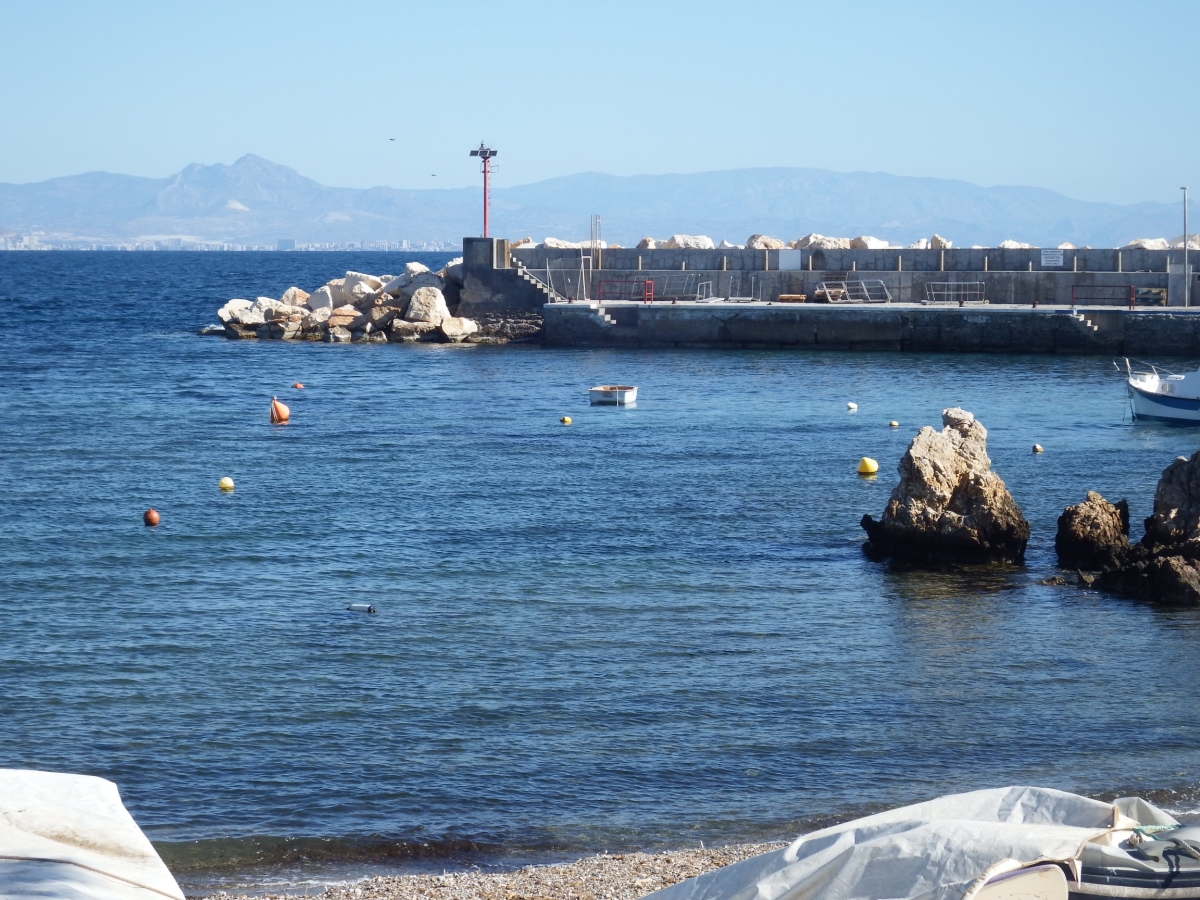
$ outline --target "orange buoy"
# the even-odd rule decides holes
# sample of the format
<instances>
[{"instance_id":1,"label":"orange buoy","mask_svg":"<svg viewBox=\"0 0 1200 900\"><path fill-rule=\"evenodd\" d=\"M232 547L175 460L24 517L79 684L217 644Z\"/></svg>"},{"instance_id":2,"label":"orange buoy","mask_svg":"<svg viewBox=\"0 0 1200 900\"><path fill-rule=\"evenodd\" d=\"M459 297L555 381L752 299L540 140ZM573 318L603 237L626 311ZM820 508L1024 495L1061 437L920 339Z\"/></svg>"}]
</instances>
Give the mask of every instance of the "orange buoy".
<instances>
[{"instance_id":1,"label":"orange buoy","mask_svg":"<svg viewBox=\"0 0 1200 900\"><path fill-rule=\"evenodd\" d=\"M144 524L149 527L157 526L160 522L160 514L154 509L152 508L145 511L143 518Z\"/></svg>"},{"instance_id":2,"label":"orange buoy","mask_svg":"<svg viewBox=\"0 0 1200 900\"><path fill-rule=\"evenodd\" d=\"M295 389L303 389L304 385L300 382L296 382L291 386Z\"/></svg>"},{"instance_id":3,"label":"orange buoy","mask_svg":"<svg viewBox=\"0 0 1200 900\"><path fill-rule=\"evenodd\" d=\"M273 424L287 424L290 414L290 408L273 396L270 411L270 422Z\"/></svg>"}]
</instances>

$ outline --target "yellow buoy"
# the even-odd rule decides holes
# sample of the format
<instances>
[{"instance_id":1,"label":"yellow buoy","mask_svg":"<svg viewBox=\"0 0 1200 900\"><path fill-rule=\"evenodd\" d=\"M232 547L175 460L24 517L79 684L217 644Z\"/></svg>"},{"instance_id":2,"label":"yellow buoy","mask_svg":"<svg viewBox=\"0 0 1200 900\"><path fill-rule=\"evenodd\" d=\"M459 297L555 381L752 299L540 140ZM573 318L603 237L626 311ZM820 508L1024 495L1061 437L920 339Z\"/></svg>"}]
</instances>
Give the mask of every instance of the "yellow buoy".
<instances>
[{"instance_id":1,"label":"yellow buoy","mask_svg":"<svg viewBox=\"0 0 1200 900\"><path fill-rule=\"evenodd\" d=\"M229 492L235 490L235 484L232 478L227 476L220 478L218 483L219 489L222 491Z\"/></svg>"},{"instance_id":2,"label":"yellow buoy","mask_svg":"<svg viewBox=\"0 0 1200 900\"><path fill-rule=\"evenodd\" d=\"M878 471L878 464L876 460L868 457L862 457L858 465L857 472L861 475L875 475Z\"/></svg>"},{"instance_id":3,"label":"yellow buoy","mask_svg":"<svg viewBox=\"0 0 1200 900\"><path fill-rule=\"evenodd\" d=\"M560 420L561 424L568 425L572 424L572 419L568 416L563 416Z\"/></svg>"},{"instance_id":4,"label":"yellow buoy","mask_svg":"<svg viewBox=\"0 0 1200 900\"><path fill-rule=\"evenodd\" d=\"M1034 443L1032 448L1032 452L1036 454L1042 453L1045 449L1039 444Z\"/></svg>"},{"instance_id":5,"label":"yellow buoy","mask_svg":"<svg viewBox=\"0 0 1200 900\"><path fill-rule=\"evenodd\" d=\"M888 425L893 428L899 427L899 423L895 420L891 420Z\"/></svg>"}]
</instances>

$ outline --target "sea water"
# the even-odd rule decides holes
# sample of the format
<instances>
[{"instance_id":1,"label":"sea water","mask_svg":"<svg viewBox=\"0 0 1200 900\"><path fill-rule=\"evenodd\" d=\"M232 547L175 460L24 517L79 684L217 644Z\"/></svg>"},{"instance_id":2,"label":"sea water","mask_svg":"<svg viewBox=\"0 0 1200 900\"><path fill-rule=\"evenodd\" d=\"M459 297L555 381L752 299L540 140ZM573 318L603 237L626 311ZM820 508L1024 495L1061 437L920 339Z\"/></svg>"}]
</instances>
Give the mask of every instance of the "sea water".
<instances>
[{"instance_id":1,"label":"sea water","mask_svg":"<svg viewBox=\"0 0 1200 900\"><path fill-rule=\"evenodd\" d=\"M1051 586L1055 518L1090 489L1130 502L1135 540L1164 466L1197 449L1198 431L1130 424L1121 381L1108 358L239 342L195 335L226 299L315 287L347 270L399 272L410 257L394 254L0 253L0 675L0 766L90 773L115 780L128 807L189 890L303 881L415 865L442 867L590 852L792 836L812 824L956 791L1020 782L1109 796L1138 792L1184 815L1200 807L1199 612L1161 609L1071 586ZM862 557L860 516L881 514L911 436L957 404L987 426L990 456L1032 525L1027 565L902 573ZM586 389L601 382L638 385L636 408L589 407ZM267 422L273 394L292 407L286 428ZM880 460L877 479L854 474L861 455ZM157 529L141 524L147 507L162 513Z\"/></svg>"}]
</instances>

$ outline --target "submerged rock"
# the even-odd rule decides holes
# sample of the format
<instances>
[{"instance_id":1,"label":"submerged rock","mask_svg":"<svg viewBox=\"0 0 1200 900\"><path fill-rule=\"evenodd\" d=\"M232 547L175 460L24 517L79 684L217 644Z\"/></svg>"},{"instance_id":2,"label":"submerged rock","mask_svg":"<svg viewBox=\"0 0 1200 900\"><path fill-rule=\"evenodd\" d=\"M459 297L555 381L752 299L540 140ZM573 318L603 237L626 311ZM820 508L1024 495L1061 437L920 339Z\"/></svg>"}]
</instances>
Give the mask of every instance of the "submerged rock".
<instances>
[{"instance_id":1,"label":"submerged rock","mask_svg":"<svg viewBox=\"0 0 1200 900\"><path fill-rule=\"evenodd\" d=\"M1129 521L1128 503L1124 499L1115 504L1109 503L1098 493L1089 491L1083 503L1066 508L1058 520L1055 547L1060 567L1095 570L1122 565L1127 558L1130 548L1128 537Z\"/></svg>"},{"instance_id":2,"label":"submerged rock","mask_svg":"<svg viewBox=\"0 0 1200 900\"><path fill-rule=\"evenodd\" d=\"M1023 562L1030 526L998 475L991 470L986 450L986 429L966 410L951 408L942 412L944 428L939 432L927 426L919 431L899 464L900 484L896 487L879 522L865 514L860 524L869 535L863 551L876 558L891 557L904 562L977 562L994 561Z\"/></svg>"}]
</instances>

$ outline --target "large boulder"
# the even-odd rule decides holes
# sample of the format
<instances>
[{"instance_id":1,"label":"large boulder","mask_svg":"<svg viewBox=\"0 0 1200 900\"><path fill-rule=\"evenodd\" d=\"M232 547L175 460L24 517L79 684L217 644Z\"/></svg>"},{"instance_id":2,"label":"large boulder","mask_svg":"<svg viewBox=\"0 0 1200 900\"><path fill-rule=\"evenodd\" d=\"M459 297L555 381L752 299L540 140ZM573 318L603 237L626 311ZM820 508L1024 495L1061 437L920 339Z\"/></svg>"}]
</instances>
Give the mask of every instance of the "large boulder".
<instances>
[{"instance_id":1,"label":"large boulder","mask_svg":"<svg viewBox=\"0 0 1200 900\"><path fill-rule=\"evenodd\" d=\"M647 236L641 239L636 246L636 249L647 250L652 250L657 249L659 241L651 237Z\"/></svg>"},{"instance_id":2,"label":"large boulder","mask_svg":"<svg viewBox=\"0 0 1200 900\"><path fill-rule=\"evenodd\" d=\"M866 514L860 523L869 536L863 550L875 558L892 557L898 561L918 563L946 561L978 562L991 561L1023 562L1030 526L1000 478L992 469L986 450L986 429L966 410L951 408L942 411L943 429L939 432L928 426L921 428L899 464L900 483L892 493L880 522Z\"/></svg>"},{"instance_id":3,"label":"large boulder","mask_svg":"<svg viewBox=\"0 0 1200 900\"><path fill-rule=\"evenodd\" d=\"M465 318L449 316L441 320L440 329L443 335L451 342L462 342L470 335L479 331L479 324L470 318Z\"/></svg>"},{"instance_id":4,"label":"large boulder","mask_svg":"<svg viewBox=\"0 0 1200 900\"><path fill-rule=\"evenodd\" d=\"M380 290L383 283L378 277L354 271L346 271L343 281L343 291L348 293L356 284L364 284L372 291Z\"/></svg>"},{"instance_id":5,"label":"large boulder","mask_svg":"<svg viewBox=\"0 0 1200 900\"><path fill-rule=\"evenodd\" d=\"M665 249L684 249L711 250L715 249L714 243L709 237L702 235L689 235L675 234L661 246Z\"/></svg>"},{"instance_id":6,"label":"large boulder","mask_svg":"<svg viewBox=\"0 0 1200 900\"><path fill-rule=\"evenodd\" d=\"M328 281L325 286L330 290L334 308L342 305L346 302L343 298L342 291L345 279L339 278Z\"/></svg>"},{"instance_id":7,"label":"large boulder","mask_svg":"<svg viewBox=\"0 0 1200 900\"><path fill-rule=\"evenodd\" d=\"M267 322L283 320L295 316L303 317L310 312L307 308L300 306L294 306L280 303L264 312L264 318Z\"/></svg>"},{"instance_id":8,"label":"large boulder","mask_svg":"<svg viewBox=\"0 0 1200 900\"><path fill-rule=\"evenodd\" d=\"M1146 533L1140 542L1132 546L1118 565L1103 570L1093 583L1097 588L1121 595L1173 606L1200 606L1200 450L1191 457L1178 457L1163 472L1156 489L1152 515L1145 519Z\"/></svg>"},{"instance_id":9,"label":"large boulder","mask_svg":"<svg viewBox=\"0 0 1200 900\"><path fill-rule=\"evenodd\" d=\"M231 321L224 324L226 338L234 339L252 339L257 338L256 326L246 326L236 322Z\"/></svg>"},{"instance_id":10,"label":"large boulder","mask_svg":"<svg viewBox=\"0 0 1200 900\"><path fill-rule=\"evenodd\" d=\"M442 291L446 285L439 276L431 272L427 271L414 276L400 288L397 298L403 301L411 301L412 296L419 290L423 288L431 288Z\"/></svg>"},{"instance_id":11,"label":"large boulder","mask_svg":"<svg viewBox=\"0 0 1200 900\"><path fill-rule=\"evenodd\" d=\"M234 320L235 313L245 310L249 310L253 305L250 300L240 299L231 299L217 311L218 317L222 323L228 323Z\"/></svg>"},{"instance_id":12,"label":"large boulder","mask_svg":"<svg viewBox=\"0 0 1200 900\"><path fill-rule=\"evenodd\" d=\"M1118 249L1166 250L1170 249L1170 245L1166 238L1138 238Z\"/></svg>"},{"instance_id":13,"label":"large boulder","mask_svg":"<svg viewBox=\"0 0 1200 900\"><path fill-rule=\"evenodd\" d=\"M921 238L910 244L907 249L925 250L929 249L929 239L925 238Z\"/></svg>"},{"instance_id":14,"label":"large boulder","mask_svg":"<svg viewBox=\"0 0 1200 900\"><path fill-rule=\"evenodd\" d=\"M287 289L279 299L281 303L293 306L306 306L311 295L295 285Z\"/></svg>"},{"instance_id":15,"label":"large boulder","mask_svg":"<svg viewBox=\"0 0 1200 900\"><path fill-rule=\"evenodd\" d=\"M745 248L755 250L775 250L786 248L786 243L779 239L760 234L753 234L747 240Z\"/></svg>"},{"instance_id":16,"label":"large boulder","mask_svg":"<svg viewBox=\"0 0 1200 900\"><path fill-rule=\"evenodd\" d=\"M341 306L340 302L335 303L331 288L327 285L319 288L309 296L307 305L312 309L326 308L331 309L337 306Z\"/></svg>"},{"instance_id":17,"label":"large boulder","mask_svg":"<svg viewBox=\"0 0 1200 900\"><path fill-rule=\"evenodd\" d=\"M929 249L939 250L952 248L952 242L935 233L929 240Z\"/></svg>"},{"instance_id":18,"label":"large boulder","mask_svg":"<svg viewBox=\"0 0 1200 900\"><path fill-rule=\"evenodd\" d=\"M458 257L451 260L436 274L444 283L453 283L461 286L463 282L463 257Z\"/></svg>"},{"instance_id":19,"label":"large boulder","mask_svg":"<svg viewBox=\"0 0 1200 900\"><path fill-rule=\"evenodd\" d=\"M429 322L411 322L396 318L391 324L389 332L389 340L393 342L411 342L436 340L440 335L440 326Z\"/></svg>"},{"instance_id":20,"label":"large boulder","mask_svg":"<svg viewBox=\"0 0 1200 900\"><path fill-rule=\"evenodd\" d=\"M421 287L413 293L404 317L407 321L420 322L428 322L439 326L442 320L450 316L445 299L441 291L435 287Z\"/></svg>"},{"instance_id":21,"label":"large boulder","mask_svg":"<svg viewBox=\"0 0 1200 900\"><path fill-rule=\"evenodd\" d=\"M300 335L304 317L300 315L295 315L269 321L258 327L257 335L260 339L287 340L294 339Z\"/></svg>"},{"instance_id":22,"label":"large boulder","mask_svg":"<svg viewBox=\"0 0 1200 900\"><path fill-rule=\"evenodd\" d=\"M365 321L370 323L371 330L383 330L387 328L400 312L397 308L389 306L381 306L373 306L364 312Z\"/></svg>"},{"instance_id":23,"label":"large boulder","mask_svg":"<svg viewBox=\"0 0 1200 900\"><path fill-rule=\"evenodd\" d=\"M853 238L850 241L850 249L867 249L871 250L886 249L889 247L889 241L866 235Z\"/></svg>"},{"instance_id":24,"label":"large boulder","mask_svg":"<svg viewBox=\"0 0 1200 900\"><path fill-rule=\"evenodd\" d=\"M803 249L819 249L823 250L842 249L850 249L850 239L824 236L818 233L811 233L798 239L795 243L796 248Z\"/></svg>"},{"instance_id":25,"label":"large boulder","mask_svg":"<svg viewBox=\"0 0 1200 900\"><path fill-rule=\"evenodd\" d=\"M1011 250L1032 249L1037 249L1034 245L1010 239L1002 240L998 245L999 249Z\"/></svg>"},{"instance_id":26,"label":"large boulder","mask_svg":"<svg viewBox=\"0 0 1200 900\"><path fill-rule=\"evenodd\" d=\"M361 309L371 304L378 291L383 287L383 283L376 277L348 270L343 280L342 291L342 303L353 305Z\"/></svg>"},{"instance_id":27,"label":"large boulder","mask_svg":"<svg viewBox=\"0 0 1200 900\"><path fill-rule=\"evenodd\" d=\"M1098 493L1089 491L1083 503L1065 508L1058 520L1055 547L1060 567L1090 570L1099 570L1120 565L1126 560L1130 549L1128 537L1129 513L1127 500L1122 500L1115 504L1109 503Z\"/></svg>"},{"instance_id":28,"label":"large boulder","mask_svg":"<svg viewBox=\"0 0 1200 900\"><path fill-rule=\"evenodd\" d=\"M230 321L226 324L236 324L251 327L256 327L265 323L264 313L260 310L250 307L243 308L235 309L232 313Z\"/></svg>"},{"instance_id":29,"label":"large boulder","mask_svg":"<svg viewBox=\"0 0 1200 900\"><path fill-rule=\"evenodd\" d=\"M337 327L351 327L355 325L362 314L360 310L351 305L344 305L333 310L327 320L327 324L330 329Z\"/></svg>"},{"instance_id":30,"label":"large boulder","mask_svg":"<svg viewBox=\"0 0 1200 900\"><path fill-rule=\"evenodd\" d=\"M1145 536L1141 542L1149 547L1162 546L1176 546L1193 542L1200 542L1200 450L1191 457L1178 456L1163 472L1156 488L1152 515L1145 520Z\"/></svg>"},{"instance_id":31,"label":"large boulder","mask_svg":"<svg viewBox=\"0 0 1200 900\"><path fill-rule=\"evenodd\" d=\"M1184 548L1186 552L1153 555L1140 545L1134 545L1128 562L1118 568L1103 571L1092 582L1096 588L1127 597L1173 606L1200 607L1200 565L1193 555L1195 548Z\"/></svg>"},{"instance_id":32,"label":"large boulder","mask_svg":"<svg viewBox=\"0 0 1200 900\"><path fill-rule=\"evenodd\" d=\"M351 341L351 332L343 326L333 326L324 332L322 340L329 343L347 343Z\"/></svg>"}]
</instances>

